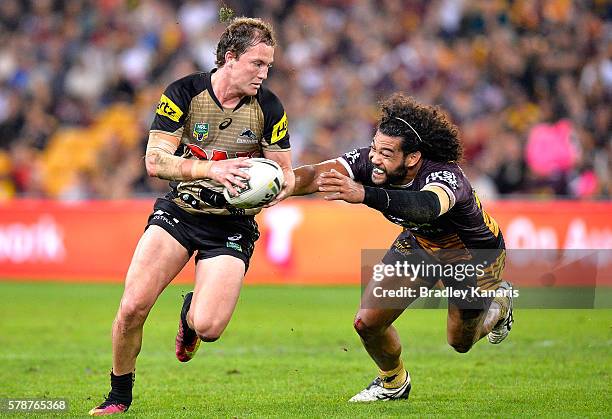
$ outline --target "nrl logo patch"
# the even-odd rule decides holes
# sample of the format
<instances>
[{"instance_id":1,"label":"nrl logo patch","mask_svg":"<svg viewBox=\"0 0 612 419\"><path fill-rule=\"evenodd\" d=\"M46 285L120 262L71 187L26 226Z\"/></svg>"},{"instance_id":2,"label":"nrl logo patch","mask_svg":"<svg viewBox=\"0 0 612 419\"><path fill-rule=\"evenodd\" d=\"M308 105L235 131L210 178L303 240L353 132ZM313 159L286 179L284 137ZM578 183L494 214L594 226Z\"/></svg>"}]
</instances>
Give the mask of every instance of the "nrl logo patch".
<instances>
[{"instance_id":1,"label":"nrl logo patch","mask_svg":"<svg viewBox=\"0 0 612 419\"><path fill-rule=\"evenodd\" d=\"M195 123L193 132L193 136L194 140L200 142L207 139L208 138L209 130L209 125L210 124L201 122L199 123Z\"/></svg>"}]
</instances>

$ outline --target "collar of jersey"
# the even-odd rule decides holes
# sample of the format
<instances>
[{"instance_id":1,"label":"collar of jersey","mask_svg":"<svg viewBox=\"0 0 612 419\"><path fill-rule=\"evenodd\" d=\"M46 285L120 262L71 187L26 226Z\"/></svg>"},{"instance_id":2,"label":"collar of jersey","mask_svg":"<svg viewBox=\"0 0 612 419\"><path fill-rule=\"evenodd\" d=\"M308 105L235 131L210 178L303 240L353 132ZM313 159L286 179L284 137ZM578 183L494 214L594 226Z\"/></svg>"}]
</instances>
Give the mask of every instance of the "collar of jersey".
<instances>
[{"instance_id":1,"label":"collar of jersey","mask_svg":"<svg viewBox=\"0 0 612 419\"><path fill-rule=\"evenodd\" d=\"M230 110L229 108L224 108L216 96L213 89L211 79L212 74L219 69L215 68L210 71L211 72L206 73L206 87L211 97L220 110L224 112L228 111L232 112L236 112L240 108L246 103L251 100L251 96L246 96L240 99L240 100L236 107ZM259 95L259 90L258 93Z\"/></svg>"},{"instance_id":2,"label":"collar of jersey","mask_svg":"<svg viewBox=\"0 0 612 419\"><path fill-rule=\"evenodd\" d=\"M413 178L409 183L402 185L397 185L391 184L390 186L393 188L407 188L411 186L413 184L414 180Z\"/></svg>"}]
</instances>

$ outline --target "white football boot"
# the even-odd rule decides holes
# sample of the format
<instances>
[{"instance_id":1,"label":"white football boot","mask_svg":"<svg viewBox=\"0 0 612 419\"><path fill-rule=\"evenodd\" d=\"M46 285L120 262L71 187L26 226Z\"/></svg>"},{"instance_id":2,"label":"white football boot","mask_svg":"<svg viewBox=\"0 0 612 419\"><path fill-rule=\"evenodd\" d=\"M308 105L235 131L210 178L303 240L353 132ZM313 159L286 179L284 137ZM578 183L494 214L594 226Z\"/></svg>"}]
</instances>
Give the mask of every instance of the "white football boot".
<instances>
[{"instance_id":1,"label":"white football boot","mask_svg":"<svg viewBox=\"0 0 612 419\"><path fill-rule=\"evenodd\" d=\"M407 371L407 377L405 382L400 388L385 388L380 377L376 377L369 386L351 398L348 402L362 402L383 401L404 399L408 399L411 388L411 379Z\"/></svg>"},{"instance_id":2,"label":"white football boot","mask_svg":"<svg viewBox=\"0 0 612 419\"><path fill-rule=\"evenodd\" d=\"M498 322L492 330L487 336L488 340L491 344L498 344L502 342L508 335L512 327L513 323L513 308L512 285L506 281L502 281L498 289L502 289L506 291L508 300L508 310L505 317L499 320Z\"/></svg>"}]
</instances>

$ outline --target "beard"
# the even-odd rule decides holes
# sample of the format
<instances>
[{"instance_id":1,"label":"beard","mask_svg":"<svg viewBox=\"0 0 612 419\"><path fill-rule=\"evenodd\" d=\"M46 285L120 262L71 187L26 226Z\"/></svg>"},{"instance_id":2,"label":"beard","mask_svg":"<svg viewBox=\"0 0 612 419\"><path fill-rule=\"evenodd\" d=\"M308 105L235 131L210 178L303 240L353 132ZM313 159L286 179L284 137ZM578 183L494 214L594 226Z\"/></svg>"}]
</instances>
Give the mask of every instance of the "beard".
<instances>
[{"instance_id":1,"label":"beard","mask_svg":"<svg viewBox=\"0 0 612 419\"><path fill-rule=\"evenodd\" d=\"M371 179L373 183L378 185L389 184L395 184L395 185L403 183L406 177L408 172L408 168L402 165L396 169L391 172L385 171L384 176L386 176L382 180L374 177L373 173Z\"/></svg>"}]
</instances>

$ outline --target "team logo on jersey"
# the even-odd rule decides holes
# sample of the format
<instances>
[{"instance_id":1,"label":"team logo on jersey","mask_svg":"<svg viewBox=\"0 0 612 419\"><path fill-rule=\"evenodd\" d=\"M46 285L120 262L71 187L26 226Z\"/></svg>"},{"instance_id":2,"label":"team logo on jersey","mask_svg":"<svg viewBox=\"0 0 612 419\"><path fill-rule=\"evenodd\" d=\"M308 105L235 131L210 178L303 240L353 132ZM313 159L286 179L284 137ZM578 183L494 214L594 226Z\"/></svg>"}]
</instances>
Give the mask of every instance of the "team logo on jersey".
<instances>
[{"instance_id":1,"label":"team logo on jersey","mask_svg":"<svg viewBox=\"0 0 612 419\"><path fill-rule=\"evenodd\" d=\"M288 123L286 113L284 113L280 121L273 126L272 135L270 143L273 144L281 140L286 136L288 129Z\"/></svg>"},{"instance_id":2,"label":"team logo on jersey","mask_svg":"<svg viewBox=\"0 0 612 419\"><path fill-rule=\"evenodd\" d=\"M453 189L458 189L459 185L458 181L454 173L449 171L442 171L434 172L428 175L425 183L427 184L431 182L441 181L449 185Z\"/></svg>"},{"instance_id":3,"label":"team logo on jersey","mask_svg":"<svg viewBox=\"0 0 612 419\"><path fill-rule=\"evenodd\" d=\"M343 157L351 164L355 164L355 163L359 156L359 150L357 149L355 149L351 151L344 154Z\"/></svg>"},{"instance_id":4,"label":"team logo on jersey","mask_svg":"<svg viewBox=\"0 0 612 419\"><path fill-rule=\"evenodd\" d=\"M193 132L193 136L194 140L200 142L207 139L208 138L209 130L209 125L208 123L198 122L200 123L195 123Z\"/></svg>"},{"instance_id":5,"label":"team logo on jersey","mask_svg":"<svg viewBox=\"0 0 612 419\"><path fill-rule=\"evenodd\" d=\"M162 94L161 98L156 110L157 114L167 117L173 121L178 122L183 114L183 111L169 98L164 94Z\"/></svg>"},{"instance_id":6,"label":"team logo on jersey","mask_svg":"<svg viewBox=\"0 0 612 419\"><path fill-rule=\"evenodd\" d=\"M248 129L246 129L238 136L237 141L238 144L255 144L258 142L257 138L255 134L252 130Z\"/></svg>"}]
</instances>

